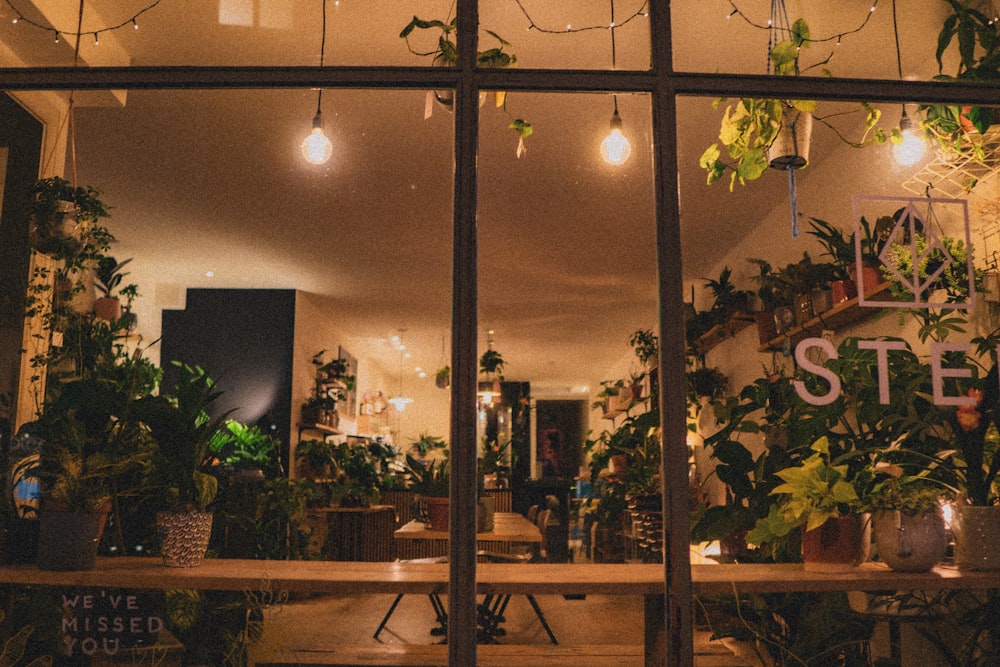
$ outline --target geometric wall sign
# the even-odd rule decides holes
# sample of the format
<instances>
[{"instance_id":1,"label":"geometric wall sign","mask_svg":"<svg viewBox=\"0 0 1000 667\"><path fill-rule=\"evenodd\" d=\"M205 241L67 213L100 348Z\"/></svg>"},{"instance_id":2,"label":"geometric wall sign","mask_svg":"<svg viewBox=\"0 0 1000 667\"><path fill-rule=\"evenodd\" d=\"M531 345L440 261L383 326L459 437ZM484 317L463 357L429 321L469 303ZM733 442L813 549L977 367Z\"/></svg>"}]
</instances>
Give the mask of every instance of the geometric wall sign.
<instances>
[{"instance_id":1,"label":"geometric wall sign","mask_svg":"<svg viewBox=\"0 0 1000 667\"><path fill-rule=\"evenodd\" d=\"M920 309L953 309L970 310L975 307L975 272L970 240L970 230L967 201L963 199L889 197L857 195L853 198L856 266L861 266L862 241L865 233L862 224L862 217L879 241L879 258L883 265L903 287L907 298L899 300L879 300L876 295L866 296L876 285L863 284L862 271L857 271L859 302L860 306ZM967 265L956 274L968 276L967 298L956 299L939 290L927 289L931 284L957 262L963 260ZM956 259L942 241L943 236L964 243L967 257ZM900 250L907 260L901 262L894 261L893 249ZM931 257L938 261L928 262Z\"/></svg>"}]
</instances>

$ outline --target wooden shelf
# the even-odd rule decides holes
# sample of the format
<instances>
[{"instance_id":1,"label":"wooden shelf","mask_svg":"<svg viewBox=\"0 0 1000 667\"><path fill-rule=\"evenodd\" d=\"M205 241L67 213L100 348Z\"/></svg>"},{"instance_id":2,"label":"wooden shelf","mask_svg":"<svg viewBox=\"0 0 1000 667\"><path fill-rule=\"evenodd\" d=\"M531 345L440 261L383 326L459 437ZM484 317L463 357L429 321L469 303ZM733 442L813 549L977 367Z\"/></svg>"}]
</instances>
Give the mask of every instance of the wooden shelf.
<instances>
[{"instance_id":1,"label":"wooden shelf","mask_svg":"<svg viewBox=\"0 0 1000 667\"><path fill-rule=\"evenodd\" d=\"M314 431L321 432L327 435L341 435L344 433L337 429L324 424L308 423L299 423L297 426L301 440L301 433L304 431Z\"/></svg>"},{"instance_id":2,"label":"wooden shelf","mask_svg":"<svg viewBox=\"0 0 1000 667\"><path fill-rule=\"evenodd\" d=\"M697 338L689 353L698 356L706 353L728 338L731 338L754 322L754 318L752 314L740 312L733 315L726 323L716 325Z\"/></svg>"},{"instance_id":3,"label":"wooden shelf","mask_svg":"<svg viewBox=\"0 0 1000 667\"><path fill-rule=\"evenodd\" d=\"M849 324L857 322L882 312L882 308L863 307L859 305L859 299L855 297L837 305L802 324L794 327L758 348L758 352L770 352L783 349L787 340L792 347L805 338L821 334L823 330L835 330ZM889 283L883 283L866 292L866 298L871 299L889 290Z\"/></svg>"}]
</instances>

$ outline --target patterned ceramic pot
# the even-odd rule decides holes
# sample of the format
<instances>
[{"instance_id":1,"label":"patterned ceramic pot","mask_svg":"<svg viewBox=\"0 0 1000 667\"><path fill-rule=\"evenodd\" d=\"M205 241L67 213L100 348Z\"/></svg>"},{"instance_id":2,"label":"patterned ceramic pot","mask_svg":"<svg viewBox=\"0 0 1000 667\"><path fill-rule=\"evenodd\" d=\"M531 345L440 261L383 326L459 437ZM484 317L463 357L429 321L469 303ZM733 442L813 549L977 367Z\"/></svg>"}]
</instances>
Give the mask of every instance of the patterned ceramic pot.
<instances>
[{"instance_id":1,"label":"patterned ceramic pot","mask_svg":"<svg viewBox=\"0 0 1000 667\"><path fill-rule=\"evenodd\" d=\"M157 513L156 522L161 544L161 552L165 564L174 567L192 567L200 564L207 550L213 522L213 513L206 511L162 511Z\"/></svg>"}]
</instances>

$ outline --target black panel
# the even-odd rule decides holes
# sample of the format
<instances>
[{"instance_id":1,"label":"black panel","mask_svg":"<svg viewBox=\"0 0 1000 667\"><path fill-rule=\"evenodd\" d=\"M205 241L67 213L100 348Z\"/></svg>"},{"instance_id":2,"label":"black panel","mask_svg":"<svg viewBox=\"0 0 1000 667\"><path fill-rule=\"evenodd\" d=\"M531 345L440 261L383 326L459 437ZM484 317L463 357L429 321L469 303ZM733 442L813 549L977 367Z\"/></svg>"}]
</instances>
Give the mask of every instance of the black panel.
<instances>
[{"instance_id":1,"label":"black panel","mask_svg":"<svg viewBox=\"0 0 1000 667\"><path fill-rule=\"evenodd\" d=\"M165 310L162 316L161 362L164 369L163 389L168 394L176 382L177 373L171 362L175 360L204 368L223 392L215 406L217 413L233 410L230 416L241 422L266 426L281 440L283 452L287 452L290 430L295 302L295 290L188 289L185 311Z\"/></svg>"},{"instance_id":2,"label":"black panel","mask_svg":"<svg viewBox=\"0 0 1000 667\"><path fill-rule=\"evenodd\" d=\"M5 181L3 185L2 217L0 217L0 394L16 395L22 344L24 301L27 286L30 251L29 244L29 217L31 190L38 176L43 132L43 125L6 94L0 93L0 146L8 149ZM6 451L12 425L0 418L0 463L5 463Z\"/></svg>"}]
</instances>

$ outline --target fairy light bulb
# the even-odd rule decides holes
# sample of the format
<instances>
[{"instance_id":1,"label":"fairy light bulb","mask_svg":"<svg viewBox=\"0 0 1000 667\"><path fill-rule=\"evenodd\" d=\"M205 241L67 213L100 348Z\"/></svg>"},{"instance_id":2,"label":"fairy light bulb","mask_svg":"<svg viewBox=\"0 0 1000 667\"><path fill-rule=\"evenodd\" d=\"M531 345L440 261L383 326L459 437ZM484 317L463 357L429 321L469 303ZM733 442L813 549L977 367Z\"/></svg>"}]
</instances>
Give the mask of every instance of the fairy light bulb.
<instances>
[{"instance_id":1,"label":"fairy light bulb","mask_svg":"<svg viewBox=\"0 0 1000 667\"><path fill-rule=\"evenodd\" d=\"M312 122L312 129L310 133L303 141L301 147L302 155L307 162L317 165L321 165L327 162L331 157L333 150L332 141L324 134L321 114L318 110Z\"/></svg>"},{"instance_id":2,"label":"fairy light bulb","mask_svg":"<svg viewBox=\"0 0 1000 667\"><path fill-rule=\"evenodd\" d=\"M904 108L900 121L900 128L902 139L899 143L895 143L892 148L895 161L900 165L906 167L914 165L925 155L926 145L919 135L917 126L907 114Z\"/></svg>"},{"instance_id":3,"label":"fairy light bulb","mask_svg":"<svg viewBox=\"0 0 1000 667\"><path fill-rule=\"evenodd\" d=\"M615 109L610 124L611 129L609 134L602 142L600 146L601 156L606 163L616 166L620 165L627 161L631 153L631 146L629 140L621 133L622 121L617 109Z\"/></svg>"}]
</instances>

